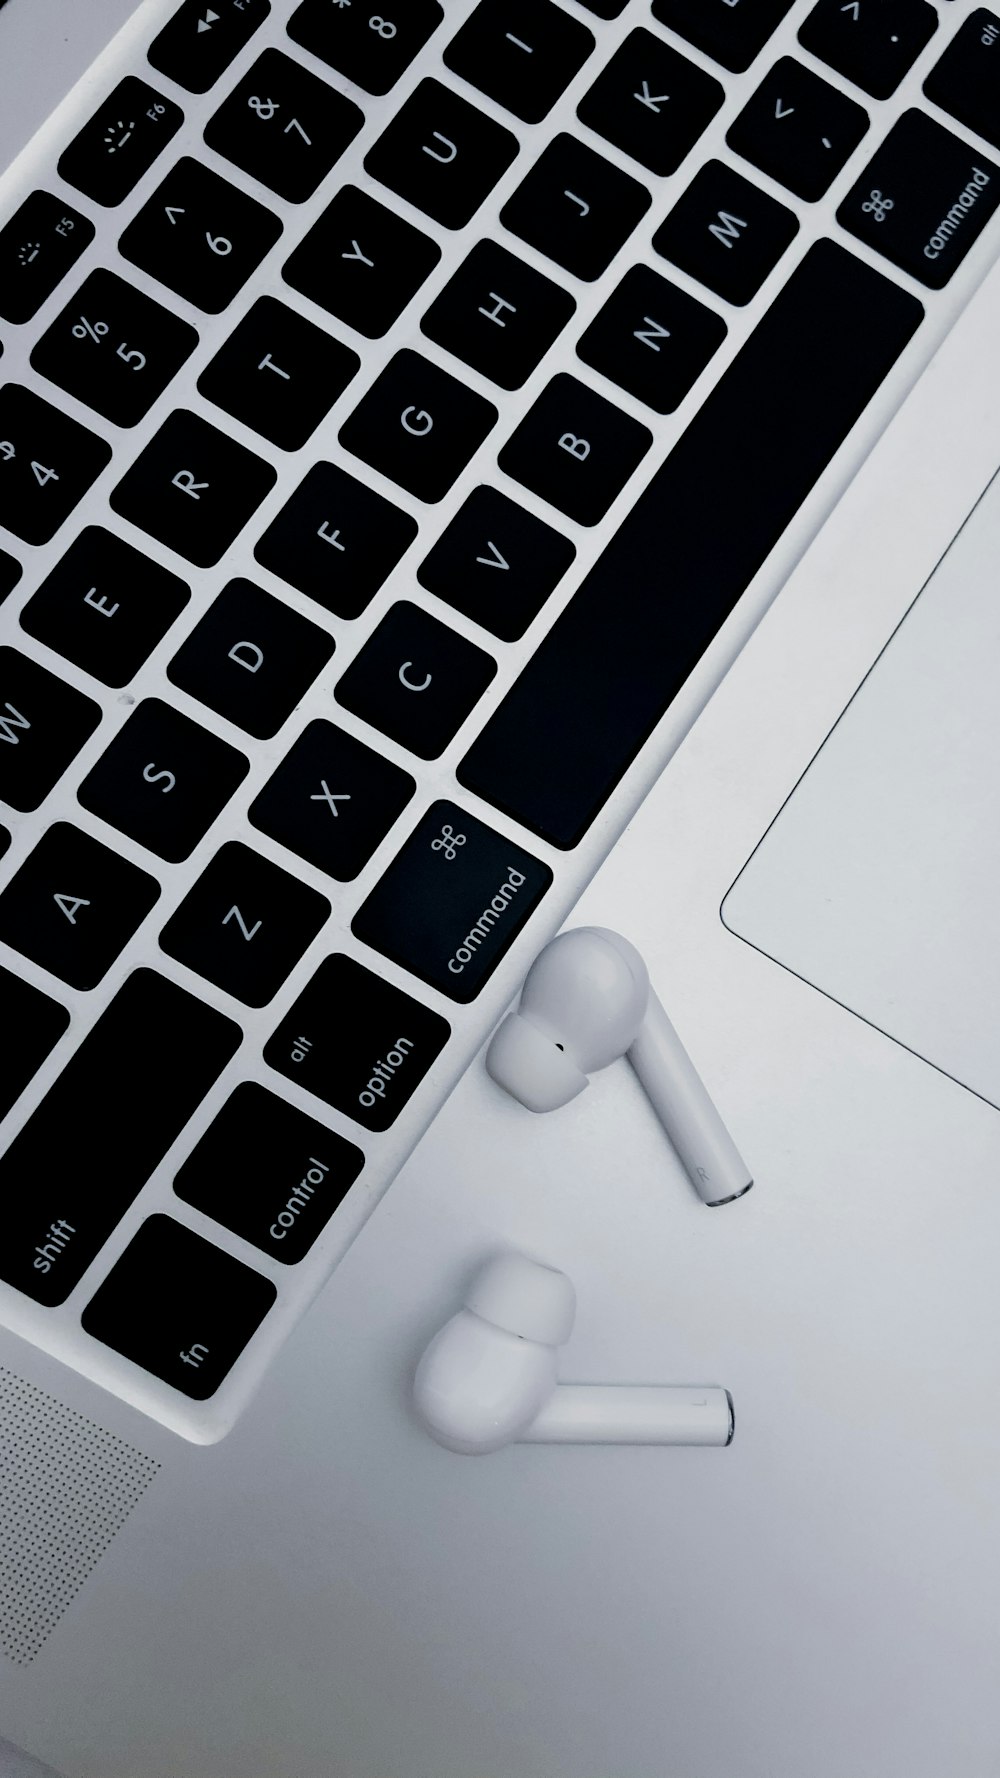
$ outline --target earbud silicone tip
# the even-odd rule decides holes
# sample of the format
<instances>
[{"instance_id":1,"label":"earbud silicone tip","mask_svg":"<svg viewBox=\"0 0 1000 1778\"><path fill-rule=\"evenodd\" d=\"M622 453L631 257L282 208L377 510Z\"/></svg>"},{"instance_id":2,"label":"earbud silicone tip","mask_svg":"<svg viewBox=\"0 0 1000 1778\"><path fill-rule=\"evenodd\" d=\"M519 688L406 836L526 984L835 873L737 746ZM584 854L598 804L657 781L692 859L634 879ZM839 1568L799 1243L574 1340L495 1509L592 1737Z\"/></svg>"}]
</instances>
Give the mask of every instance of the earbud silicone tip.
<instances>
[{"instance_id":1,"label":"earbud silicone tip","mask_svg":"<svg viewBox=\"0 0 1000 1778\"><path fill-rule=\"evenodd\" d=\"M481 1269L465 1299L465 1306L486 1322L525 1340L552 1347L562 1345L568 1340L575 1318L575 1291L570 1279L562 1272L513 1252L497 1256Z\"/></svg>"},{"instance_id":2,"label":"earbud silicone tip","mask_svg":"<svg viewBox=\"0 0 1000 1778\"><path fill-rule=\"evenodd\" d=\"M487 1052L485 1066L491 1078L525 1107L535 1112L551 1111L568 1103L588 1086L588 1078L553 1040L546 1036L525 1018L517 1014L510 1014L496 1031Z\"/></svg>"}]
</instances>

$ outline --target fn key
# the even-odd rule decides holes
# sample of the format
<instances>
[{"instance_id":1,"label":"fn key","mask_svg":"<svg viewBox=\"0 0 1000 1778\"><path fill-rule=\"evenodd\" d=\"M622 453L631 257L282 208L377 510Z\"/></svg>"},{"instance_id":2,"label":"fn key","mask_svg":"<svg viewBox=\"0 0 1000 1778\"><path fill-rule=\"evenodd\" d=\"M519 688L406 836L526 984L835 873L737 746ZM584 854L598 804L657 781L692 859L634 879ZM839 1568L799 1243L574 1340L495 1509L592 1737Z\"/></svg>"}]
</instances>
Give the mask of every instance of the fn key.
<instances>
[{"instance_id":1,"label":"fn key","mask_svg":"<svg viewBox=\"0 0 1000 1778\"><path fill-rule=\"evenodd\" d=\"M81 1315L84 1330L193 1399L204 1400L214 1393L268 1312L277 1295L274 1284L166 1215L156 1214L146 1220Z\"/></svg>"}]
</instances>

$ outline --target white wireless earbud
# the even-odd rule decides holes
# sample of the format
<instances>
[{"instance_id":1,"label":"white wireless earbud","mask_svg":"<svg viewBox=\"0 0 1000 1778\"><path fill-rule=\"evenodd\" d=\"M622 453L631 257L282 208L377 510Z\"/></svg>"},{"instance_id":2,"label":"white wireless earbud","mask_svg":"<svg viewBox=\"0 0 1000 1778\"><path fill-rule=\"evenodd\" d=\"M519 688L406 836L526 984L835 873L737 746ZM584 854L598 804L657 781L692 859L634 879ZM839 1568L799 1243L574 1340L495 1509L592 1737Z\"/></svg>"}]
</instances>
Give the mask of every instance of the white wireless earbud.
<instances>
[{"instance_id":1,"label":"white wireless earbud","mask_svg":"<svg viewBox=\"0 0 1000 1778\"><path fill-rule=\"evenodd\" d=\"M754 1181L654 991L641 956L627 940L608 929L581 927L560 934L538 955L525 980L518 1010L508 1016L495 1033L486 1056L486 1068L494 1081L533 1112L549 1111L565 1105L588 1085L588 1075L623 1056L627 1057L702 1200L713 1207L732 1201L748 1190Z\"/></svg>"},{"instance_id":2,"label":"white wireless earbud","mask_svg":"<svg viewBox=\"0 0 1000 1778\"><path fill-rule=\"evenodd\" d=\"M512 1252L488 1262L478 1275L461 1310L434 1336L418 1365L413 1384L414 1403L421 1420L440 1445L463 1455L487 1454L511 1442L593 1443L726 1446L732 1441L734 1422L732 1400L724 1388L599 1386L556 1384L554 1349L569 1337L575 1313L575 1292L567 1275Z\"/></svg>"}]
</instances>

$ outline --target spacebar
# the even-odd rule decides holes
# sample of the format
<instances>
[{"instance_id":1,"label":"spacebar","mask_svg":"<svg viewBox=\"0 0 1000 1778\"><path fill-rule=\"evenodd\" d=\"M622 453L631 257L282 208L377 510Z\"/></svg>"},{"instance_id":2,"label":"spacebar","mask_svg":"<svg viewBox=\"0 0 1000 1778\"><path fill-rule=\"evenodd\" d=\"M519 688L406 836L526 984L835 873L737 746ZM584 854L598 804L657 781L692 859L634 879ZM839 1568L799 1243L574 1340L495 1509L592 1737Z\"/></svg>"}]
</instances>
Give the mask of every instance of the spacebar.
<instances>
[{"instance_id":1,"label":"spacebar","mask_svg":"<svg viewBox=\"0 0 1000 1778\"><path fill-rule=\"evenodd\" d=\"M822 239L809 251L642 495L461 763L457 776L464 785L560 848L571 848L582 837L915 331L925 311L917 300L833 242Z\"/></svg>"}]
</instances>

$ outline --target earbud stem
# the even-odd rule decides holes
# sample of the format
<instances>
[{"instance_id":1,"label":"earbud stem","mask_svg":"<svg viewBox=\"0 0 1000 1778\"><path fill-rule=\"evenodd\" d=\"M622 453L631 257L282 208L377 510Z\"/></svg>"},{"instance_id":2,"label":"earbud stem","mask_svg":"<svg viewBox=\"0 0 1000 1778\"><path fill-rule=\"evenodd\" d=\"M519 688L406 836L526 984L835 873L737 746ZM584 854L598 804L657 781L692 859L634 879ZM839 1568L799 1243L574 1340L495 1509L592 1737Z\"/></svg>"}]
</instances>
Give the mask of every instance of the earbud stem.
<instances>
[{"instance_id":1,"label":"earbud stem","mask_svg":"<svg viewBox=\"0 0 1000 1778\"><path fill-rule=\"evenodd\" d=\"M734 1427L733 1405L727 1391L719 1387L599 1386L559 1384L527 1429L519 1434L518 1442L723 1446L731 1443Z\"/></svg>"},{"instance_id":2,"label":"earbud stem","mask_svg":"<svg viewBox=\"0 0 1000 1778\"><path fill-rule=\"evenodd\" d=\"M717 1207L745 1194L754 1181L660 1001L651 990L644 1022L627 1055L649 1100L665 1128L692 1183L704 1203Z\"/></svg>"}]
</instances>

